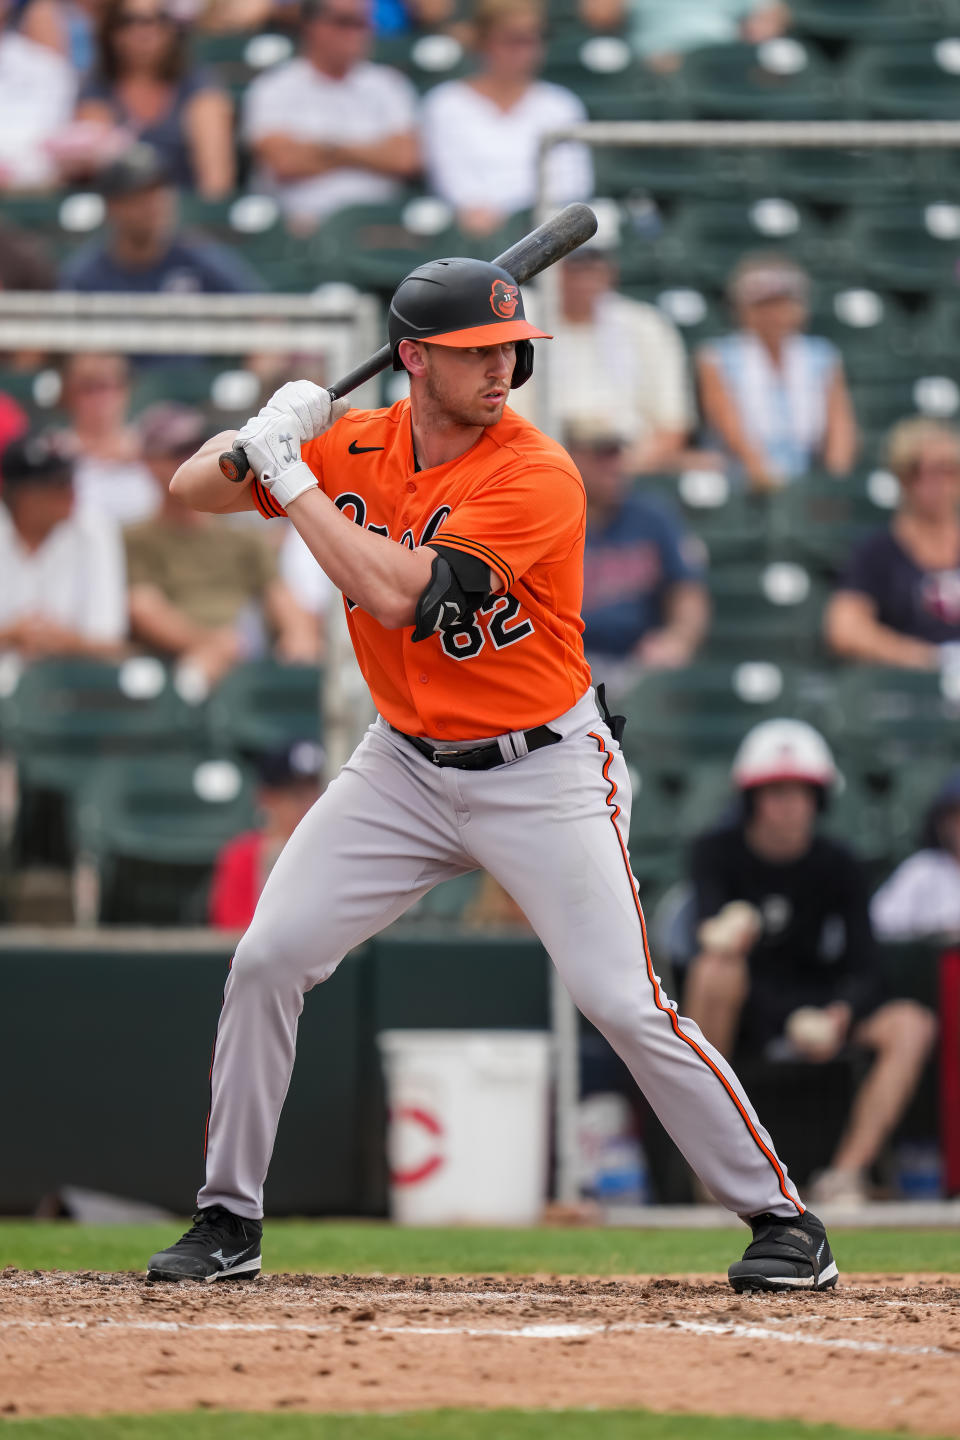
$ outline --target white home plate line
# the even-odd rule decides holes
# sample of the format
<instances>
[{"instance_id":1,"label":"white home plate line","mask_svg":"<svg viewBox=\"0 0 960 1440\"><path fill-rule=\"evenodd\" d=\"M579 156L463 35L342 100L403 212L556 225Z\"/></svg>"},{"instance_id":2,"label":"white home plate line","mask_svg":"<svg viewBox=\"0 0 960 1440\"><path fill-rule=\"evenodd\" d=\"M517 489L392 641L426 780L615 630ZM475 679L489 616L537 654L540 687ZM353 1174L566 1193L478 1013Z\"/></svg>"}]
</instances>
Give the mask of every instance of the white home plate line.
<instances>
[{"instance_id":1,"label":"white home plate line","mask_svg":"<svg viewBox=\"0 0 960 1440\"><path fill-rule=\"evenodd\" d=\"M450 1325L436 1327L371 1325L359 1333L384 1334L406 1337L466 1336L479 1338L570 1339L616 1334L630 1334L648 1331L670 1331L722 1338L762 1340L888 1355L928 1355L953 1359L956 1353L936 1346L893 1345L878 1341L836 1338L770 1329L763 1326L679 1320L598 1324L559 1323L502 1328ZM313 1335L343 1331L346 1326L308 1323L243 1322L113 1321L108 1319L100 1322L77 1321L0 1320L1 1329L81 1330L103 1335L119 1330L187 1334L207 1331L217 1333L307 1333Z\"/></svg>"}]
</instances>

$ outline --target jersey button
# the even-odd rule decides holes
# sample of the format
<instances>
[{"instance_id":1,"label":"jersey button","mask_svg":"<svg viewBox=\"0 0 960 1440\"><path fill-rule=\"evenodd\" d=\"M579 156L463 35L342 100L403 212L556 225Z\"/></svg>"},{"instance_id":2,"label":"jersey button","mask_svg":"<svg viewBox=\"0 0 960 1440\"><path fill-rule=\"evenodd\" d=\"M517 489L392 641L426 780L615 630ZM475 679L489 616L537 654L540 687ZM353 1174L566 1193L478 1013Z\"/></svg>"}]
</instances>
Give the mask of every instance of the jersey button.
<instances>
[{"instance_id":1,"label":"jersey button","mask_svg":"<svg viewBox=\"0 0 960 1440\"><path fill-rule=\"evenodd\" d=\"M425 673L421 673L419 676L419 681L424 684L428 683L429 676Z\"/></svg>"},{"instance_id":2,"label":"jersey button","mask_svg":"<svg viewBox=\"0 0 960 1440\"><path fill-rule=\"evenodd\" d=\"M417 487L415 483L411 481L408 481L406 487L407 491L412 494L416 493Z\"/></svg>"}]
</instances>

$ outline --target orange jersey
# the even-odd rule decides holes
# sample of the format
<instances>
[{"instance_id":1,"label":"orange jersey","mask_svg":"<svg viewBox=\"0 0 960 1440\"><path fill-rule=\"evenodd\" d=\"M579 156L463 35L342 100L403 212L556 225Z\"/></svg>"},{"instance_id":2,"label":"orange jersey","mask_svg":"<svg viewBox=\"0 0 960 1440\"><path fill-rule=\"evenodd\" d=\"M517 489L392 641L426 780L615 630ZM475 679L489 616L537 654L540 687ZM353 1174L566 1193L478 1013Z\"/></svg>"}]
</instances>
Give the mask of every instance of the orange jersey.
<instances>
[{"instance_id":1,"label":"orange jersey","mask_svg":"<svg viewBox=\"0 0 960 1440\"><path fill-rule=\"evenodd\" d=\"M469 622L414 644L411 627L391 631L346 599L348 622L357 658L378 710L389 723L406 733L437 738L477 739L540 725L571 708L589 688L590 674L583 654L581 609L586 500L581 476L564 449L507 408L498 424L485 429L469 451L447 464L416 470L408 398L384 410L350 412L327 432L302 446L302 455L326 495L352 520L411 548L436 543L482 559L501 580L506 591L489 599ZM252 489L258 509L268 517L285 513L257 480Z\"/></svg>"}]
</instances>

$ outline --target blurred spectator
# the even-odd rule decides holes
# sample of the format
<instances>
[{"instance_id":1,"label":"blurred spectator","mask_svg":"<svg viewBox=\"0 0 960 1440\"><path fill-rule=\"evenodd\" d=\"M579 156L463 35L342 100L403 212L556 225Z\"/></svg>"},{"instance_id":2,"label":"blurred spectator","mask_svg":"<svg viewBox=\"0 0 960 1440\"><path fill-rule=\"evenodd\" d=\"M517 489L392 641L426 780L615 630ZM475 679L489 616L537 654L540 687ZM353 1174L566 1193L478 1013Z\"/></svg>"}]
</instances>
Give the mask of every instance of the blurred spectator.
<instances>
[{"instance_id":1,"label":"blurred spectator","mask_svg":"<svg viewBox=\"0 0 960 1440\"><path fill-rule=\"evenodd\" d=\"M45 291L55 289L56 279L55 270L39 238L6 222L0 221L0 290L35 291Z\"/></svg>"},{"instance_id":2,"label":"blurred spectator","mask_svg":"<svg viewBox=\"0 0 960 1440\"><path fill-rule=\"evenodd\" d=\"M912 1096L937 1033L934 1015L911 999L885 1000L870 923L866 881L859 862L846 847L817 833L817 820L839 778L829 747L815 729L797 720L772 720L756 726L745 738L733 763L732 784L741 797L740 817L694 842L692 872L701 950L689 969L683 1007L721 1053L827 1062L849 1045L873 1051L874 1062L856 1096L847 1127L829 1167L813 1187L813 1199L852 1202L864 1198L864 1177Z\"/></svg>"},{"instance_id":3,"label":"blurred spectator","mask_svg":"<svg viewBox=\"0 0 960 1440\"><path fill-rule=\"evenodd\" d=\"M594 425L582 420L568 429L566 445L583 478L587 500L583 607L585 651L597 680L605 680L612 699L627 690L642 668L676 668L689 664L705 635L709 621L709 603L703 579L703 549L693 536L687 536L667 510L631 488L622 436L601 420Z\"/></svg>"},{"instance_id":4,"label":"blurred spectator","mask_svg":"<svg viewBox=\"0 0 960 1440\"><path fill-rule=\"evenodd\" d=\"M235 159L232 131L232 106L228 96L209 74L191 67L187 56L188 30L173 19L164 0L107 0L98 28L98 67L82 88L76 119L94 126L94 158L102 154L104 135L118 127L132 137L152 144L163 159L173 183L213 200L229 194L235 186Z\"/></svg>"},{"instance_id":5,"label":"blurred spectator","mask_svg":"<svg viewBox=\"0 0 960 1440\"><path fill-rule=\"evenodd\" d=\"M949 776L932 802L924 823L920 849L901 864L875 894L871 903L871 920L879 939L887 941L903 941L938 936L960 937L960 773L960 769Z\"/></svg>"},{"instance_id":6,"label":"blurred spectator","mask_svg":"<svg viewBox=\"0 0 960 1440\"><path fill-rule=\"evenodd\" d=\"M825 615L825 633L829 645L839 656L874 664L929 670L955 661L960 632L960 434L949 425L923 418L912 418L896 424L888 440L888 464L901 483L900 505L890 527L877 531L856 546Z\"/></svg>"},{"instance_id":7,"label":"blurred spectator","mask_svg":"<svg viewBox=\"0 0 960 1440\"><path fill-rule=\"evenodd\" d=\"M95 64L97 27L106 0L27 0L20 27L21 33L37 43L45 45L66 58L78 75L86 75Z\"/></svg>"},{"instance_id":8,"label":"blurred spectator","mask_svg":"<svg viewBox=\"0 0 960 1440\"><path fill-rule=\"evenodd\" d=\"M393 68L372 64L368 59L372 38L371 13L367 0L304 0L300 56L259 77L250 86L244 102L243 137L252 150L258 169L256 188L276 195L291 225L305 230L346 205L388 201L399 195L402 183L418 173L420 162L415 128L417 96L409 80Z\"/></svg>"},{"instance_id":9,"label":"blurred spectator","mask_svg":"<svg viewBox=\"0 0 960 1440\"><path fill-rule=\"evenodd\" d=\"M123 550L119 530L108 518L75 509L70 446L62 435L30 435L9 445L2 456L3 484L0 522L0 650L10 650L28 659L57 655L117 656L127 629Z\"/></svg>"},{"instance_id":10,"label":"blurred spectator","mask_svg":"<svg viewBox=\"0 0 960 1440\"><path fill-rule=\"evenodd\" d=\"M105 241L97 239L70 258L62 269L61 288L80 292L195 293L249 293L263 288L257 276L238 253L204 239L190 237L180 232L176 193L160 155L152 147L140 142L104 169L96 182L106 200L108 229Z\"/></svg>"},{"instance_id":11,"label":"blurred spectator","mask_svg":"<svg viewBox=\"0 0 960 1440\"><path fill-rule=\"evenodd\" d=\"M0 391L0 456L12 441L23 435L28 427L28 419L26 413L14 399L4 392ZM2 465L0 465L0 495L2 495Z\"/></svg>"},{"instance_id":12,"label":"blurred spectator","mask_svg":"<svg viewBox=\"0 0 960 1440\"><path fill-rule=\"evenodd\" d=\"M247 929L265 883L285 843L321 793L324 758L322 749L313 742L303 740L284 750L263 755L258 760L259 782L257 800L263 818L258 829L240 835L226 845L217 858L210 892L209 923L220 929Z\"/></svg>"},{"instance_id":13,"label":"blurred spectator","mask_svg":"<svg viewBox=\"0 0 960 1440\"><path fill-rule=\"evenodd\" d=\"M592 243L579 248L559 268L559 312L557 330L547 362L510 400L511 408L535 421L541 420L545 399L551 421L563 427L584 416L602 420L629 437L627 464L632 474L675 469L686 462L685 442L695 423L690 383L683 343L675 326L658 308L617 293L617 266L612 252Z\"/></svg>"},{"instance_id":14,"label":"blurred spectator","mask_svg":"<svg viewBox=\"0 0 960 1440\"><path fill-rule=\"evenodd\" d=\"M804 271L788 257L773 252L748 255L740 261L729 280L728 293L738 324L738 331L701 347L697 364L702 412L711 443L726 453L734 474L744 477L751 490L776 490L818 465L836 476L848 473L856 457L857 431L840 355L830 341L802 333L808 317L809 280Z\"/></svg>"},{"instance_id":15,"label":"blurred spectator","mask_svg":"<svg viewBox=\"0 0 960 1440\"><path fill-rule=\"evenodd\" d=\"M490 234L508 215L533 205L537 197L537 161L540 138L547 133L587 119L582 101L568 89L537 79L543 60L543 9L537 0L479 0L475 13L476 45L481 68L467 79L448 81L430 90L422 103L422 129L425 163L430 188L455 208L461 227L476 234ZM593 187L592 165L587 147L571 144L553 149L546 179L547 198L556 205L589 197Z\"/></svg>"},{"instance_id":16,"label":"blurred spectator","mask_svg":"<svg viewBox=\"0 0 960 1440\"><path fill-rule=\"evenodd\" d=\"M74 475L78 507L108 516L122 525L145 519L159 509L159 498L151 475L143 460L140 438L129 418L131 396L129 363L123 355L105 352L76 352L64 361L61 405L69 417L76 460Z\"/></svg>"},{"instance_id":17,"label":"blurred spectator","mask_svg":"<svg viewBox=\"0 0 960 1440\"><path fill-rule=\"evenodd\" d=\"M0 0L0 191L32 190L51 187L58 182L57 167L47 145L70 120L76 92L76 76L70 64L61 56L17 31L5 27L12 9L11 0Z\"/></svg>"},{"instance_id":18,"label":"blurred spectator","mask_svg":"<svg viewBox=\"0 0 960 1440\"><path fill-rule=\"evenodd\" d=\"M326 618L332 601L337 598L337 591L293 525L289 523L279 550L278 564L280 577L288 587L301 608L313 618L317 628L318 658L322 659L326 649Z\"/></svg>"},{"instance_id":19,"label":"blurred spectator","mask_svg":"<svg viewBox=\"0 0 960 1440\"><path fill-rule=\"evenodd\" d=\"M256 529L226 525L216 516L198 513L171 494L169 484L178 467L206 437L209 429L201 413L182 406L165 404L151 407L141 419L144 452L161 502L157 516L125 531L131 625L134 637L153 650L178 662L178 685L184 695L199 700L237 663L267 649L264 620L273 628L277 657L291 663L314 663L317 655L316 622L299 607L286 585L276 575L276 562L268 540Z\"/></svg>"},{"instance_id":20,"label":"blurred spectator","mask_svg":"<svg viewBox=\"0 0 960 1440\"><path fill-rule=\"evenodd\" d=\"M790 22L789 8L775 0L713 0L627 0L633 42L636 52L652 68L663 71L675 70L689 51L713 45L743 41L759 44L783 32Z\"/></svg>"}]
</instances>

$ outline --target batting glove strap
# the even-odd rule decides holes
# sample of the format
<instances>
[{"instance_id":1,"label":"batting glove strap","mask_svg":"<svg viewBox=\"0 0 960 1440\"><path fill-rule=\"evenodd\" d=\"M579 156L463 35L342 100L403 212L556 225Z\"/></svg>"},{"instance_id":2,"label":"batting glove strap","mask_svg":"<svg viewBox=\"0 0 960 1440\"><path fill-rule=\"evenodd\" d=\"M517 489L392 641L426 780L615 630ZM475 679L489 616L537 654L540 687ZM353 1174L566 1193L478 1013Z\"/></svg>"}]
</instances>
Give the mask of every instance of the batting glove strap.
<instances>
[{"instance_id":1,"label":"batting glove strap","mask_svg":"<svg viewBox=\"0 0 960 1440\"><path fill-rule=\"evenodd\" d=\"M317 488L318 480L307 464L301 460L296 464L284 470L272 479L266 473L262 478L262 483L285 510L289 510L291 503L309 490Z\"/></svg>"}]
</instances>

